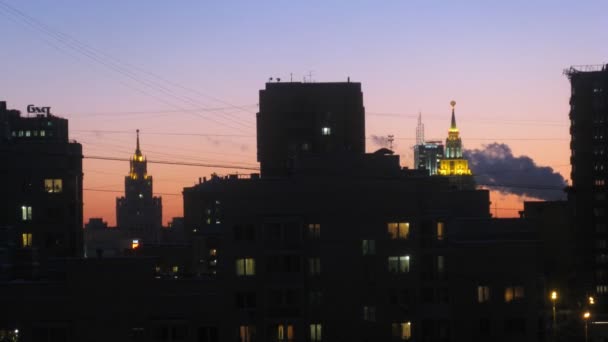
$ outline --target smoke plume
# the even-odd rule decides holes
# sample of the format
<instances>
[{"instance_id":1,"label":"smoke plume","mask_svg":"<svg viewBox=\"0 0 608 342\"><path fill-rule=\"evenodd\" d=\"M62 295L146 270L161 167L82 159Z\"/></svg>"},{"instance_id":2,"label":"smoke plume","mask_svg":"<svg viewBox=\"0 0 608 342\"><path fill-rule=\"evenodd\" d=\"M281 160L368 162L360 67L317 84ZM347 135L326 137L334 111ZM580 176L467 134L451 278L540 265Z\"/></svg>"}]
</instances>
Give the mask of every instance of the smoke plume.
<instances>
[{"instance_id":1,"label":"smoke plume","mask_svg":"<svg viewBox=\"0 0 608 342\"><path fill-rule=\"evenodd\" d=\"M388 139L386 136L382 136L372 135L371 136L372 143L380 147L388 147Z\"/></svg>"},{"instance_id":2,"label":"smoke plume","mask_svg":"<svg viewBox=\"0 0 608 342\"><path fill-rule=\"evenodd\" d=\"M482 149L464 150L464 156L469 160L469 164L478 185L491 187L499 192L532 197L544 200L559 200L565 197L563 190L567 184L563 176L555 171L550 167L539 166L528 156L515 157L507 144L494 143L484 145Z\"/></svg>"}]
</instances>

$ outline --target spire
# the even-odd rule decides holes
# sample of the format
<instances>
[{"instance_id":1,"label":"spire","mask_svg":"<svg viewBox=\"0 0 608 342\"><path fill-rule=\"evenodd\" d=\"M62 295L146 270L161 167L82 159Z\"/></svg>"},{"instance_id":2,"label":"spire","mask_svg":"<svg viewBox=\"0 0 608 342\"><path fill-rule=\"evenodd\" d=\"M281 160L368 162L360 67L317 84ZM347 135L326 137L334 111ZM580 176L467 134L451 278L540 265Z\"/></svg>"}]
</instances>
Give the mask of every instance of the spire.
<instances>
[{"instance_id":1,"label":"spire","mask_svg":"<svg viewBox=\"0 0 608 342\"><path fill-rule=\"evenodd\" d=\"M136 151L135 151L137 156L140 156L141 154L140 146L139 135L139 129L137 129L136 132L137 137L136 144Z\"/></svg>"},{"instance_id":2,"label":"spire","mask_svg":"<svg viewBox=\"0 0 608 342\"><path fill-rule=\"evenodd\" d=\"M457 131L456 121L455 116L455 108L456 102L452 100L450 103L450 104L452 108L451 124L450 131Z\"/></svg>"},{"instance_id":3,"label":"spire","mask_svg":"<svg viewBox=\"0 0 608 342\"><path fill-rule=\"evenodd\" d=\"M422 124L421 117L421 112L419 112L418 123L416 130L416 144L419 145L425 144L424 143L424 125Z\"/></svg>"}]
</instances>

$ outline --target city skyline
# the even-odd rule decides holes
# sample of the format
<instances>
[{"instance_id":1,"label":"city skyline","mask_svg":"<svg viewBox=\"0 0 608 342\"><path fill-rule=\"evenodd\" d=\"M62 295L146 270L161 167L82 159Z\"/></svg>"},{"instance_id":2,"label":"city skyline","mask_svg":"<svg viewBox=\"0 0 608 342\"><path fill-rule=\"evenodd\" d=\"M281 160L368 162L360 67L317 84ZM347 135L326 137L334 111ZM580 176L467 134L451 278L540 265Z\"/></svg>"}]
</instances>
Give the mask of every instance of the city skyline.
<instances>
[{"instance_id":1,"label":"city skyline","mask_svg":"<svg viewBox=\"0 0 608 342\"><path fill-rule=\"evenodd\" d=\"M552 167L565 178L570 179L568 116L569 83L562 70L574 64L604 64L608 48L587 41L600 41L608 26L600 16L607 4L596 2L594 13L572 13L569 6L551 6L546 4L456 5L388 4L381 6L358 4L322 6L251 4L227 5L186 3L179 7L152 2L143 10L134 4L82 4L71 2L60 10L47 3L0 2L0 23L3 63L2 101L26 114L26 105L51 106L53 114L70 120L70 138L82 142L84 155L101 155L127 159L132 154L136 129L141 129L142 151L150 161L167 160L183 162L256 166L255 117L258 92L269 79L302 81L304 76L318 82L351 80L362 83L366 113L367 152L380 148L372 138L395 134L396 152L401 155L401 165L411 167L417 115L421 111L429 139L445 140L449 126L451 99L458 101L457 118L465 149L477 149L495 142L507 144L516 156L527 155L539 165ZM127 162L83 160L85 221L94 216L114 223L114 200L121 195ZM181 190L213 172L234 173L238 170L150 164L150 173L155 176L155 193L165 198L163 223L182 214ZM499 216L515 216L524 198L492 193L493 207L509 209L498 211ZM305 25L311 17L316 19L308 31Z\"/></svg>"}]
</instances>

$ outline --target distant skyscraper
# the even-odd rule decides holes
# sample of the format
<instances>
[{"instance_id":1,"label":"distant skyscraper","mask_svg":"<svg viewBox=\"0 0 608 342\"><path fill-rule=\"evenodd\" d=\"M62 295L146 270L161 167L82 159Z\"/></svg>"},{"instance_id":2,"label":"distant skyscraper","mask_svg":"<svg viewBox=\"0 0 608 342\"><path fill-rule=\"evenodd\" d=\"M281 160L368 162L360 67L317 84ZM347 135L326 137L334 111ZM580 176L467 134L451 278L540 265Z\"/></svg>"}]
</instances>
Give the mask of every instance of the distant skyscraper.
<instances>
[{"instance_id":1,"label":"distant skyscraper","mask_svg":"<svg viewBox=\"0 0 608 342\"><path fill-rule=\"evenodd\" d=\"M153 180L152 176L147 174L147 161L140 150L139 135L139 130L137 130L137 140L135 153L130 161L130 170L129 175L125 177L125 196L117 199L116 204L117 226L130 237L136 239L140 239L144 243L158 243L161 227L162 229L162 197L153 197Z\"/></svg>"},{"instance_id":2,"label":"distant skyscraper","mask_svg":"<svg viewBox=\"0 0 608 342\"><path fill-rule=\"evenodd\" d=\"M422 122L421 117L421 113L419 113L418 122L416 130L416 145L423 145L425 141L424 134L424 125Z\"/></svg>"},{"instance_id":3,"label":"distant skyscraper","mask_svg":"<svg viewBox=\"0 0 608 342\"><path fill-rule=\"evenodd\" d=\"M443 158L444 149L441 141L430 141L426 142L424 136L424 125L421 119L421 114L419 114L418 123L416 130L416 144L414 147L414 167L421 170L423 169L429 171L429 175L436 175L441 158Z\"/></svg>"},{"instance_id":4,"label":"distant skyscraper","mask_svg":"<svg viewBox=\"0 0 608 342\"><path fill-rule=\"evenodd\" d=\"M566 71L571 83L571 92L569 117L571 121L570 131L571 135L571 172L572 186L569 192L569 200L574 209L576 225L574 231L577 237L575 264L578 275L579 291L608 296L608 249L606 242L607 226L606 183L608 176L608 64L597 66L572 67ZM606 300L599 301L604 312L608 311Z\"/></svg>"},{"instance_id":5,"label":"distant skyscraper","mask_svg":"<svg viewBox=\"0 0 608 342\"><path fill-rule=\"evenodd\" d=\"M439 174L445 176L470 176L472 173L468 166L468 161L462 157L462 141L459 135L459 131L456 125L455 112L454 106L456 105L456 101L451 101L452 113L451 120L451 124L445 146L445 156L440 162Z\"/></svg>"}]
</instances>

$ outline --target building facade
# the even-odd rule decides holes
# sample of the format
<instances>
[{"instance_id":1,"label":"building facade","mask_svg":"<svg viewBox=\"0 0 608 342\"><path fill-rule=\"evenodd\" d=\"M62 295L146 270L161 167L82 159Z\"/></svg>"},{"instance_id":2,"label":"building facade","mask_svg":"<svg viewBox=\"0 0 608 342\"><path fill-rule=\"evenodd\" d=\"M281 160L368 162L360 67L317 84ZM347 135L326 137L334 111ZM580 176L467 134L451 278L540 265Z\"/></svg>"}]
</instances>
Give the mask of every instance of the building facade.
<instances>
[{"instance_id":1,"label":"building facade","mask_svg":"<svg viewBox=\"0 0 608 342\"><path fill-rule=\"evenodd\" d=\"M130 161L130 169L129 174L125 178L125 196L116 199L116 205L117 225L124 237L141 240L144 243L150 243L154 244L159 242L162 226L162 198L153 196L153 177L147 173L147 161L140 150L139 130L137 130L136 150Z\"/></svg>"},{"instance_id":2,"label":"building facade","mask_svg":"<svg viewBox=\"0 0 608 342\"><path fill-rule=\"evenodd\" d=\"M575 259L578 276L579 295L597 295L604 299L598 302L603 312L608 312L608 241L607 219L606 184L608 178L608 65L572 67L565 72L569 78L571 85L570 110L569 114L571 139L571 173L572 185L569 192L569 201L573 206L576 244Z\"/></svg>"},{"instance_id":3,"label":"building facade","mask_svg":"<svg viewBox=\"0 0 608 342\"><path fill-rule=\"evenodd\" d=\"M439 170L440 162L444 156L444 144L440 141L426 141L421 144L414 146L414 151L415 165L416 169L423 170L428 170L429 175L437 175Z\"/></svg>"},{"instance_id":4,"label":"building facade","mask_svg":"<svg viewBox=\"0 0 608 342\"><path fill-rule=\"evenodd\" d=\"M9 241L4 241L12 252L14 277L22 277L35 276L37 266L53 258L83 257L83 237L82 230L83 218L82 183L83 179L82 166L82 148L80 144L68 139L68 120L51 115L49 107L44 107L44 113L25 117L17 110L8 110L5 102L0 102L0 154L2 161L0 165L0 182L4 193L3 204L0 208L0 225L6 232ZM29 105L28 112L40 108Z\"/></svg>"}]
</instances>

